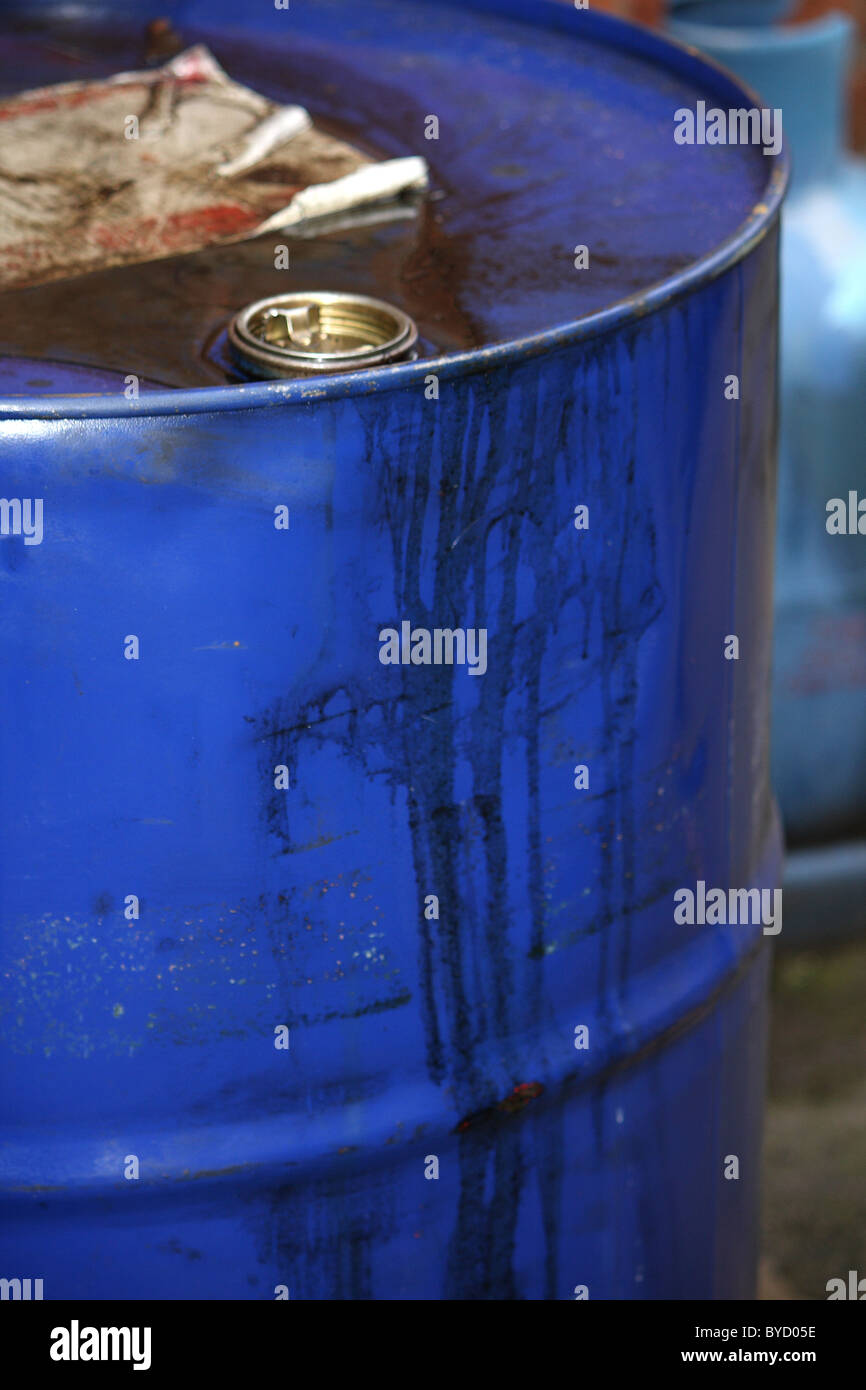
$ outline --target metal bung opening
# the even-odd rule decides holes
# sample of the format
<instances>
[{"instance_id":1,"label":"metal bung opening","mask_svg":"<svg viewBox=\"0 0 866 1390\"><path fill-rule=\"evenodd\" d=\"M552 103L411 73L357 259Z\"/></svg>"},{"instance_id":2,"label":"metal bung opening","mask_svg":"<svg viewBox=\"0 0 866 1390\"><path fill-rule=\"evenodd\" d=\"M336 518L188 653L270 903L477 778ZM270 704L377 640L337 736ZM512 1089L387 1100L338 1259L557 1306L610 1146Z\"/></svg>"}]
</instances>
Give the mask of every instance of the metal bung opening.
<instances>
[{"instance_id":1,"label":"metal bung opening","mask_svg":"<svg viewBox=\"0 0 866 1390\"><path fill-rule=\"evenodd\" d=\"M236 314L229 327L228 338L233 358L243 370L257 376L275 377L318 372L332 373L406 359L418 339L415 323L402 311L382 301L365 296L327 292L306 292L273 297L255 302Z\"/></svg>"}]
</instances>

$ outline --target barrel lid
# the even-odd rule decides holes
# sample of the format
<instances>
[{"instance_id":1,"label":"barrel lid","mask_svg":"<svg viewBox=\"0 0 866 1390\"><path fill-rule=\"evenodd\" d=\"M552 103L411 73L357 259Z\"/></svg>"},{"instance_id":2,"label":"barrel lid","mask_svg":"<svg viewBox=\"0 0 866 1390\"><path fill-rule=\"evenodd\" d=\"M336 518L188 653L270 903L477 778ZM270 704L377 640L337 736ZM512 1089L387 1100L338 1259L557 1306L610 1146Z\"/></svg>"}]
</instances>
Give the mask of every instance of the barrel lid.
<instances>
[{"instance_id":1,"label":"barrel lid","mask_svg":"<svg viewBox=\"0 0 866 1390\"><path fill-rule=\"evenodd\" d=\"M50 358L188 388L223 385L225 405L241 378L228 349L227 324L243 307L278 294L322 291L382 300L418 324L418 358L470 367L481 349L523 352L546 335L557 342L635 317L742 255L772 221L784 183L785 160L753 145L678 144L674 138L676 112L705 103L727 109L755 103L732 78L697 55L652 33L556 0L317 0L311 5L237 7L233 0L181 0L161 7L186 42L205 42L231 76L276 100L302 103L322 125L381 158L422 153L431 167L432 191L419 213L306 232L275 234L171 259L104 271L0 295L0 354ZM33 0L0 19L0 90L7 93L41 84L108 75L142 63L143 22L139 5L83 3L73 7ZM301 382L238 387L251 393L310 388ZM275 243L289 247L288 270L275 268ZM376 367L382 377L412 369L411 365ZM135 409L157 408L145 391Z\"/></svg>"},{"instance_id":2,"label":"barrel lid","mask_svg":"<svg viewBox=\"0 0 866 1390\"><path fill-rule=\"evenodd\" d=\"M163 383L126 376L118 372L91 366L80 366L70 362L56 361L46 357L28 358L0 355L0 381L4 395L16 398L79 396L85 397L106 393L113 395L126 393L127 400L133 394L130 383L134 380L136 394L142 390L153 392L163 389Z\"/></svg>"}]
</instances>

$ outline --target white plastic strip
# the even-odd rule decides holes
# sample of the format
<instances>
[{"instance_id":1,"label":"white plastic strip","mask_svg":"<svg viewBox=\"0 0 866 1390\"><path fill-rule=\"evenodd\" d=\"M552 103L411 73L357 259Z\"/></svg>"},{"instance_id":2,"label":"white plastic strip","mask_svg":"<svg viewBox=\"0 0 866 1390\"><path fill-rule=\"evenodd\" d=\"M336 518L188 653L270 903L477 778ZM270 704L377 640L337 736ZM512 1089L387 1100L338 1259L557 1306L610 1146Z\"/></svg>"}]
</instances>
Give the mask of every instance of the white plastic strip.
<instances>
[{"instance_id":1,"label":"white plastic strip","mask_svg":"<svg viewBox=\"0 0 866 1390\"><path fill-rule=\"evenodd\" d=\"M257 228L256 235L365 205L394 198L407 191L426 189L429 185L429 173L426 160L418 156L410 156L368 165L329 183L311 185L297 194L289 205L271 216Z\"/></svg>"}]
</instances>

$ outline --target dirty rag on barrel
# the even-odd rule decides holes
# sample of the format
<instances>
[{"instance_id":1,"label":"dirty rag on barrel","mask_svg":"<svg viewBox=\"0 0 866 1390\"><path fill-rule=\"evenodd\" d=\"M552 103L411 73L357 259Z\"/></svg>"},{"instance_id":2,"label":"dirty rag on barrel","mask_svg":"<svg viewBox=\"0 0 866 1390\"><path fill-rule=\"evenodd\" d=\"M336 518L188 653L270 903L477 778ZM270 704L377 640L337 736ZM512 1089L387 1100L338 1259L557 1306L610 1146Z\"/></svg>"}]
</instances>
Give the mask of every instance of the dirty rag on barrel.
<instances>
[{"instance_id":1,"label":"dirty rag on barrel","mask_svg":"<svg viewBox=\"0 0 866 1390\"><path fill-rule=\"evenodd\" d=\"M379 203L427 186L426 161L413 157L377 162L316 127L303 107L278 105L230 79L205 47L197 44L156 70L119 74L103 81L70 83L24 92L0 104L0 287L32 285L91 270L185 253L216 243L248 238L264 231L298 227L320 217Z\"/></svg>"}]
</instances>

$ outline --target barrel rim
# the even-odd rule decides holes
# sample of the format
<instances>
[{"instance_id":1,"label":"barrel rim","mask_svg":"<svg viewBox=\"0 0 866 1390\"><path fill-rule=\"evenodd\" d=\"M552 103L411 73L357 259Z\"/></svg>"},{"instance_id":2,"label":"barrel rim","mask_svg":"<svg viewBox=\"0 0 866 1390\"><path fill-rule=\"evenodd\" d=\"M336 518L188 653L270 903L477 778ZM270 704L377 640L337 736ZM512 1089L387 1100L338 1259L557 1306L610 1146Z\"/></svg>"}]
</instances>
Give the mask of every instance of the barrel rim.
<instances>
[{"instance_id":1,"label":"barrel rim","mask_svg":"<svg viewBox=\"0 0 866 1390\"><path fill-rule=\"evenodd\" d=\"M789 181L790 157L786 142L772 161L763 194L740 225L715 248L672 275L584 317L522 337L456 353L338 375L190 388L166 388L129 401L123 393L64 396L0 397L0 419L37 420L135 419L221 413L371 396L422 384L429 374L445 380L511 366L606 335L657 312L730 270L759 244L776 223ZM585 9L570 9L557 0L535 0L528 14L525 0L462 0L471 9L577 33L583 28L590 37L638 57L649 58L677 75L697 80L713 96L761 107L761 97L718 62L666 30L663 34Z\"/></svg>"}]
</instances>

